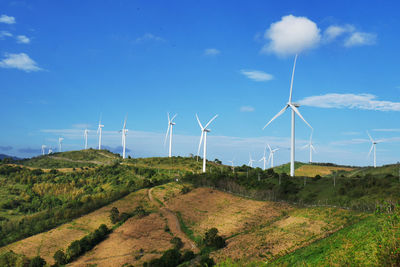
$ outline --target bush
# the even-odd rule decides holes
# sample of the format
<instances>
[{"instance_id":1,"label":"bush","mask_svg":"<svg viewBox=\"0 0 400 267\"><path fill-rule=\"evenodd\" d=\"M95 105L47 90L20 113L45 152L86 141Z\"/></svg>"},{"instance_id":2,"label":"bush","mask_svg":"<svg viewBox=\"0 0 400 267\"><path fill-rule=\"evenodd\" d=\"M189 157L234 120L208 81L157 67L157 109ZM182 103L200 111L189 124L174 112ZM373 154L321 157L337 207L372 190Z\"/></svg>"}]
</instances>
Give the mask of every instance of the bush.
<instances>
[{"instance_id":1,"label":"bush","mask_svg":"<svg viewBox=\"0 0 400 267\"><path fill-rule=\"evenodd\" d=\"M31 261L30 260L29 267L41 267L46 265L46 261L42 258L39 256L34 257Z\"/></svg>"},{"instance_id":2,"label":"bush","mask_svg":"<svg viewBox=\"0 0 400 267\"><path fill-rule=\"evenodd\" d=\"M175 249L180 250L183 246L184 245L180 238L178 237L173 237L175 238L171 239L170 243L172 243L173 244Z\"/></svg>"},{"instance_id":3,"label":"bush","mask_svg":"<svg viewBox=\"0 0 400 267\"><path fill-rule=\"evenodd\" d=\"M62 250L57 250L59 251L56 251L53 257L57 265L63 265L67 263L66 259L66 255L65 254Z\"/></svg>"},{"instance_id":4,"label":"bush","mask_svg":"<svg viewBox=\"0 0 400 267\"><path fill-rule=\"evenodd\" d=\"M110 216L109 216L112 223L115 224L119 221L119 210L115 207L113 207L110 212Z\"/></svg>"},{"instance_id":5,"label":"bush","mask_svg":"<svg viewBox=\"0 0 400 267\"><path fill-rule=\"evenodd\" d=\"M217 249L219 249L225 247L226 244L225 239L218 235L218 229L214 228L212 228L206 232L203 241L204 244L209 247L213 247Z\"/></svg>"}]
</instances>

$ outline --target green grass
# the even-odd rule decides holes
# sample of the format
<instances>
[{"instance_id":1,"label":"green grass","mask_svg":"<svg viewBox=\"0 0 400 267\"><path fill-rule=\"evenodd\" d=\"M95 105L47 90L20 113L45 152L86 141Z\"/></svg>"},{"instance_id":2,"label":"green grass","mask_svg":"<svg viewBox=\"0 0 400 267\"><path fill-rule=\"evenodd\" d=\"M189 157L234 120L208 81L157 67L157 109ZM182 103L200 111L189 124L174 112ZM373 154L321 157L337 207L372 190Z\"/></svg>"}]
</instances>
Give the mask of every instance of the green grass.
<instances>
[{"instance_id":1,"label":"green grass","mask_svg":"<svg viewBox=\"0 0 400 267\"><path fill-rule=\"evenodd\" d=\"M287 163L279 166L277 166L273 168L274 172L279 173L285 173L289 175L290 173L290 163ZM299 162L295 162L295 169L296 169L302 166L303 165L305 165L305 163Z\"/></svg>"}]
</instances>

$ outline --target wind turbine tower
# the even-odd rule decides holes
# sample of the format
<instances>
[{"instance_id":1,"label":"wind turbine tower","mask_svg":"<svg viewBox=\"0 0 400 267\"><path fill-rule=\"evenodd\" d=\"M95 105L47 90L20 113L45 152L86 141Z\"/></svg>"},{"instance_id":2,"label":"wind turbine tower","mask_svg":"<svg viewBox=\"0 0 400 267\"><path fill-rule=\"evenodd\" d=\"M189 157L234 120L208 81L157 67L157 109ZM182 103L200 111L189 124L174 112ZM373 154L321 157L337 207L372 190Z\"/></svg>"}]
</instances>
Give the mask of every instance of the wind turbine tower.
<instances>
[{"instance_id":1,"label":"wind turbine tower","mask_svg":"<svg viewBox=\"0 0 400 267\"><path fill-rule=\"evenodd\" d=\"M47 146L46 145L42 145L41 147L42 153L42 155L45 155L45 149Z\"/></svg>"},{"instance_id":2,"label":"wind turbine tower","mask_svg":"<svg viewBox=\"0 0 400 267\"><path fill-rule=\"evenodd\" d=\"M253 168L253 162L256 160L253 160L250 153L249 154L249 161L248 166L249 166Z\"/></svg>"},{"instance_id":3,"label":"wind turbine tower","mask_svg":"<svg viewBox=\"0 0 400 267\"><path fill-rule=\"evenodd\" d=\"M373 149L374 153L373 157L374 163L374 168L376 168L376 144L383 142L381 140L379 141L375 141L371 136L367 130L367 133L370 139L372 145L371 146L370 150L368 154L368 158L369 157Z\"/></svg>"},{"instance_id":4,"label":"wind turbine tower","mask_svg":"<svg viewBox=\"0 0 400 267\"><path fill-rule=\"evenodd\" d=\"M274 153L279 150L279 148L271 149L271 148L268 143L268 147L270 151L269 158L268 157L268 162L271 161L271 168L275 167L274 166Z\"/></svg>"},{"instance_id":5,"label":"wind turbine tower","mask_svg":"<svg viewBox=\"0 0 400 267\"><path fill-rule=\"evenodd\" d=\"M295 114L296 114L312 129L311 125L305 120L298 110L299 104L297 103L292 102L293 82L297 58L297 54L296 54L294 62L290 86L290 93L288 102L283 109L274 116L263 128L264 129L273 121L278 117L281 115L289 108L292 110L291 119L291 153L290 170L290 174L293 178L294 177L295 173L294 163L295 159Z\"/></svg>"},{"instance_id":6,"label":"wind turbine tower","mask_svg":"<svg viewBox=\"0 0 400 267\"><path fill-rule=\"evenodd\" d=\"M129 129L126 129L127 116L126 118L125 116L124 125L123 123L123 128L120 132L122 133L122 142L123 152L123 156L122 156L124 160L126 157L126 137L128 130Z\"/></svg>"},{"instance_id":7,"label":"wind turbine tower","mask_svg":"<svg viewBox=\"0 0 400 267\"><path fill-rule=\"evenodd\" d=\"M207 133L211 131L208 129L207 128L211 123L214 119L218 117L218 115L216 115L203 127L196 113L196 118L200 127L202 132L201 134L200 141L199 143L197 156L199 156L201 145L203 141L203 172L204 174L206 171L206 159L207 141ZM204 139L204 143L203 140L203 138Z\"/></svg>"},{"instance_id":8,"label":"wind turbine tower","mask_svg":"<svg viewBox=\"0 0 400 267\"><path fill-rule=\"evenodd\" d=\"M168 126L164 142L164 147L165 145L169 134L169 157L172 157L172 138L173 126L176 124L173 121L177 115L176 113L170 120L169 112L168 114L167 112L168 122Z\"/></svg>"},{"instance_id":9,"label":"wind turbine tower","mask_svg":"<svg viewBox=\"0 0 400 267\"><path fill-rule=\"evenodd\" d=\"M88 147L88 134L89 130L87 129L84 130L84 136L85 144L84 148L85 146L85 151Z\"/></svg>"},{"instance_id":10,"label":"wind turbine tower","mask_svg":"<svg viewBox=\"0 0 400 267\"><path fill-rule=\"evenodd\" d=\"M100 118L98 126L97 135L98 133L99 137L98 149L101 150L102 138L102 128L105 126L101 124L101 118Z\"/></svg>"},{"instance_id":11,"label":"wind turbine tower","mask_svg":"<svg viewBox=\"0 0 400 267\"><path fill-rule=\"evenodd\" d=\"M62 152L62 141L65 139L63 137L59 137L58 141L59 143L59 152Z\"/></svg>"},{"instance_id":12,"label":"wind turbine tower","mask_svg":"<svg viewBox=\"0 0 400 267\"><path fill-rule=\"evenodd\" d=\"M266 168L266 164L267 160L266 155L266 150L267 146L265 146L263 157L258 161L263 161L263 170L267 169Z\"/></svg>"},{"instance_id":13,"label":"wind turbine tower","mask_svg":"<svg viewBox=\"0 0 400 267\"><path fill-rule=\"evenodd\" d=\"M312 152L314 151L316 154L316 151L313 145L312 140L313 131L312 130L310 137L309 143L304 146L303 149L308 147L309 149L309 163L312 163Z\"/></svg>"}]
</instances>

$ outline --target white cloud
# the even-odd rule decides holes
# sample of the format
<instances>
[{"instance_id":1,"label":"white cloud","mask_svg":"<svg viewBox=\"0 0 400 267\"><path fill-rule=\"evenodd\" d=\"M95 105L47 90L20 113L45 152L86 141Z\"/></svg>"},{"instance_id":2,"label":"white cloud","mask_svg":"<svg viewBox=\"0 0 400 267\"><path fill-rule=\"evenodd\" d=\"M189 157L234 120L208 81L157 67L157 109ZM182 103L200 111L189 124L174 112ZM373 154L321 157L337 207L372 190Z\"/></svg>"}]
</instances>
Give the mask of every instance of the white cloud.
<instances>
[{"instance_id":1,"label":"white cloud","mask_svg":"<svg viewBox=\"0 0 400 267\"><path fill-rule=\"evenodd\" d=\"M328 42L332 41L341 35L345 34L346 33L353 32L355 31L355 27L352 25L339 26L337 25L331 25L333 26L329 26L324 32L323 37L324 41Z\"/></svg>"},{"instance_id":2,"label":"white cloud","mask_svg":"<svg viewBox=\"0 0 400 267\"><path fill-rule=\"evenodd\" d=\"M349 131L351 132L343 132L342 135L358 135L361 133L359 132L355 132Z\"/></svg>"},{"instance_id":3,"label":"white cloud","mask_svg":"<svg viewBox=\"0 0 400 267\"><path fill-rule=\"evenodd\" d=\"M371 94L339 94L332 93L323 95L307 97L299 101L300 105L309 106L324 108L340 108L361 109L366 110L389 111L400 111L400 103L396 102L376 100L376 96Z\"/></svg>"},{"instance_id":4,"label":"white cloud","mask_svg":"<svg viewBox=\"0 0 400 267\"><path fill-rule=\"evenodd\" d=\"M0 16L0 23L11 24L12 24L16 23L15 18L11 16L8 16L4 14Z\"/></svg>"},{"instance_id":5,"label":"white cloud","mask_svg":"<svg viewBox=\"0 0 400 267\"><path fill-rule=\"evenodd\" d=\"M242 106L240 109L241 112L253 112L255 111L254 107L250 106Z\"/></svg>"},{"instance_id":6,"label":"white cloud","mask_svg":"<svg viewBox=\"0 0 400 267\"><path fill-rule=\"evenodd\" d=\"M37 63L33 60L26 54L25 53L13 54L6 53L4 59L0 61L0 67L3 68L14 68L22 70L28 72L34 71L38 71L42 70L41 68L37 66Z\"/></svg>"},{"instance_id":7,"label":"white cloud","mask_svg":"<svg viewBox=\"0 0 400 267\"><path fill-rule=\"evenodd\" d=\"M348 47L357 46L367 45L371 45L375 44L376 40L376 35L374 34L362 32L354 32L345 40L344 45L344 46Z\"/></svg>"},{"instance_id":8,"label":"white cloud","mask_svg":"<svg viewBox=\"0 0 400 267\"><path fill-rule=\"evenodd\" d=\"M166 40L160 37L150 33L147 33L143 35L144 36L139 37L136 39L136 43L140 43L144 42L149 41L164 42Z\"/></svg>"},{"instance_id":9,"label":"white cloud","mask_svg":"<svg viewBox=\"0 0 400 267\"><path fill-rule=\"evenodd\" d=\"M272 80L274 78L273 75L266 73L262 71L254 70L242 70L239 72L244 75L250 79L254 80L259 82Z\"/></svg>"},{"instance_id":10,"label":"white cloud","mask_svg":"<svg viewBox=\"0 0 400 267\"><path fill-rule=\"evenodd\" d=\"M210 49L205 49L204 54L204 55L209 56L214 56L220 54L220 51L218 49L212 48L208 48Z\"/></svg>"},{"instance_id":11,"label":"white cloud","mask_svg":"<svg viewBox=\"0 0 400 267\"><path fill-rule=\"evenodd\" d=\"M1 31L0 34L0 39L3 39L5 37L12 37L13 36L10 32L6 31Z\"/></svg>"},{"instance_id":12,"label":"white cloud","mask_svg":"<svg viewBox=\"0 0 400 267\"><path fill-rule=\"evenodd\" d=\"M269 40L269 43L264 46L261 52L268 53L275 53L279 55L287 55L299 53L305 50L310 49L318 45L321 39L320 30L314 22L305 17L298 17L291 15L282 17L280 21L271 24L269 29L265 33L265 39Z\"/></svg>"},{"instance_id":13,"label":"white cloud","mask_svg":"<svg viewBox=\"0 0 400 267\"><path fill-rule=\"evenodd\" d=\"M30 40L27 36L23 35L18 35L16 38L18 43L21 43L26 44L30 43Z\"/></svg>"},{"instance_id":14,"label":"white cloud","mask_svg":"<svg viewBox=\"0 0 400 267\"><path fill-rule=\"evenodd\" d=\"M399 128L395 128L393 129L373 129L373 131L382 132L400 132L400 129Z\"/></svg>"}]
</instances>

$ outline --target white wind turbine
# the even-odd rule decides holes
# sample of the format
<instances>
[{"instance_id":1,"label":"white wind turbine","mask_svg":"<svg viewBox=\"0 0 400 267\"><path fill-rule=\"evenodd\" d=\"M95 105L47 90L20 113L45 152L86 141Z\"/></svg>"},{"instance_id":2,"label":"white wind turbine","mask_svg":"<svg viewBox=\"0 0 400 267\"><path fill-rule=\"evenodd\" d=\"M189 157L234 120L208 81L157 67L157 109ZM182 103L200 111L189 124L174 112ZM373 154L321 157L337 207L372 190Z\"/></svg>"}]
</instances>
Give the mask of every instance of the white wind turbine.
<instances>
[{"instance_id":1,"label":"white wind turbine","mask_svg":"<svg viewBox=\"0 0 400 267\"><path fill-rule=\"evenodd\" d=\"M297 53L295 57L294 63L291 80L290 89L289 101L288 102L283 109L272 118L263 128L264 129L273 121L278 117L283 114L286 110L286 109L291 108L292 112L291 127L291 152L290 171L290 175L293 177L295 174L294 162L295 160L295 113L312 129L311 125L306 121L297 109L300 105L297 103L292 102L293 81L294 77L295 69L297 58Z\"/></svg>"},{"instance_id":2,"label":"white wind turbine","mask_svg":"<svg viewBox=\"0 0 400 267\"><path fill-rule=\"evenodd\" d=\"M42 155L46 154L45 153L45 149L47 146L46 145L42 145L41 147Z\"/></svg>"},{"instance_id":3,"label":"white wind turbine","mask_svg":"<svg viewBox=\"0 0 400 267\"><path fill-rule=\"evenodd\" d=\"M52 148L49 148L48 150L48 154L52 154L53 152Z\"/></svg>"},{"instance_id":4,"label":"white wind turbine","mask_svg":"<svg viewBox=\"0 0 400 267\"><path fill-rule=\"evenodd\" d=\"M84 148L85 146L85 151L88 147L88 134L89 130L87 129L84 130L84 136L85 144Z\"/></svg>"},{"instance_id":5,"label":"white wind turbine","mask_svg":"<svg viewBox=\"0 0 400 267\"><path fill-rule=\"evenodd\" d=\"M267 146L265 146L263 157L258 161L263 161L263 170L267 169L266 168L266 164L267 160L266 155L266 150Z\"/></svg>"},{"instance_id":6,"label":"white wind turbine","mask_svg":"<svg viewBox=\"0 0 400 267\"><path fill-rule=\"evenodd\" d=\"M253 167L253 162L257 161L255 160L253 160L250 153L249 154L249 161L248 166Z\"/></svg>"},{"instance_id":7,"label":"white wind turbine","mask_svg":"<svg viewBox=\"0 0 400 267\"><path fill-rule=\"evenodd\" d=\"M313 131L312 130L310 137L309 143L302 147L302 149L304 149L308 147L309 149L309 163L312 163L312 152L313 150L316 154L316 151L313 145L312 140Z\"/></svg>"},{"instance_id":8,"label":"white wind turbine","mask_svg":"<svg viewBox=\"0 0 400 267\"><path fill-rule=\"evenodd\" d=\"M170 119L169 113L167 113L168 119L168 126L164 142L164 147L165 145L169 134L169 157L172 157L172 138L173 126L176 124L173 121L177 114L176 114Z\"/></svg>"},{"instance_id":9,"label":"white wind turbine","mask_svg":"<svg viewBox=\"0 0 400 267\"><path fill-rule=\"evenodd\" d=\"M127 118L126 116L124 122L123 127L124 128L120 131L122 135L122 141L123 154L122 156L124 160L126 156L126 137L128 130L127 128L126 130L126 126Z\"/></svg>"},{"instance_id":10,"label":"white wind turbine","mask_svg":"<svg viewBox=\"0 0 400 267\"><path fill-rule=\"evenodd\" d=\"M203 151L203 173L207 172L206 171L206 157L207 139L207 133L211 131L208 129L207 128L214 119L218 117L218 115L216 115L203 127L196 113L196 116L197 120L202 132L201 135L200 141L199 143L197 156L199 156L201 145L204 138Z\"/></svg>"},{"instance_id":11,"label":"white wind turbine","mask_svg":"<svg viewBox=\"0 0 400 267\"><path fill-rule=\"evenodd\" d=\"M99 140L98 149L101 150L102 136L102 128L105 126L101 124L101 116L99 122L98 127L97 133L99 136Z\"/></svg>"},{"instance_id":12,"label":"white wind turbine","mask_svg":"<svg viewBox=\"0 0 400 267\"><path fill-rule=\"evenodd\" d=\"M232 161L227 161L231 163L232 169L234 173L234 160L230 160Z\"/></svg>"},{"instance_id":13,"label":"white wind turbine","mask_svg":"<svg viewBox=\"0 0 400 267\"><path fill-rule=\"evenodd\" d=\"M376 144L380 143L383 141L381 140L377 141L373 140L373 139L367 130L367 133L369 137L372 144L370 150L368 154L368 158L369 157L373 149L374 151L374 168L376 168Z\"/></svg>"},{"instance_id":14,"label":"white wind turbine","mask_svg":"<svg viewBox=\"0 0 400 267\"><path fill-rule=\"evenodd\" d=\"M272 161L271 162L271 168L275 167L274 166L274 153L279 150L279 148L271 149L271 148L268 143L268 147L270 151L269 157L268 158L268 162Z\"/></svg>"},{"instance_id":15,"label":"white wind turbine","mask_svg":"<svg viewBox=\"0 0 400 267\"><path fill-rule=\"evenodd\" d=\"M58 141L59 143L59 152L62 152L62 141L65 139L63 137L59 137Z\"/></svg>"}]
</instances>

